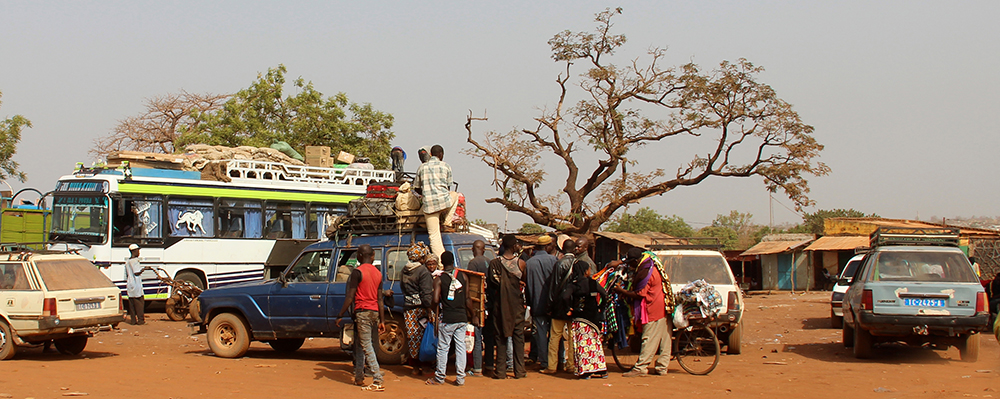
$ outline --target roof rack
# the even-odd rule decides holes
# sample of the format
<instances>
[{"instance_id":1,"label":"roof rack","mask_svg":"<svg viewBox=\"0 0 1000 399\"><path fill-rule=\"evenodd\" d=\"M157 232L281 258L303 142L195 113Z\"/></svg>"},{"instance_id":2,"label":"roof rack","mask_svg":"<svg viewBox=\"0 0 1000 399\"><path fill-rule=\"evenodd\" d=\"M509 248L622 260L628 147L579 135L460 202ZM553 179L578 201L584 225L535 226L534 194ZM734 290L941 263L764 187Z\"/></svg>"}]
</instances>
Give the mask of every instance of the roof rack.
<instances>
[{"instance_id":1,"label":"roof rack","mask_svg":"<svg viewBox=\"0 0 1000 399\"><path fill-rule=\"evenodd\" d=\"M647 247L651 250L687 250L692 249L721 251L722 245L720 239L716 237L674 237L672 238L653 238L653 243Z\"/></svg>"},{"instance_id":2,"label":"roof rack","mask_svg":"<svg viewBox=\"0 0 1000 399\"><path fill-rule=\"evenodd\" d=\"M920 246L945 246L958 247L960 230L956 228L911 228L889 227L880 227L870 235L870 247L897 245Z\"/></svg>"},{"instance_id":3,"label":"roof rack","mask_svg":"<svg viewBox=\"0 0 1000 399\"><path fill-rule=\"evenodd\" d=\"M25 256L39 254L79 254L79 249L54 250L46 248L51 242L14 242L12 243L0 243L0 256L7 256L6 260L24 260ZM34 248L41 245L42 249Z\"/></svg>"}]
</instances>

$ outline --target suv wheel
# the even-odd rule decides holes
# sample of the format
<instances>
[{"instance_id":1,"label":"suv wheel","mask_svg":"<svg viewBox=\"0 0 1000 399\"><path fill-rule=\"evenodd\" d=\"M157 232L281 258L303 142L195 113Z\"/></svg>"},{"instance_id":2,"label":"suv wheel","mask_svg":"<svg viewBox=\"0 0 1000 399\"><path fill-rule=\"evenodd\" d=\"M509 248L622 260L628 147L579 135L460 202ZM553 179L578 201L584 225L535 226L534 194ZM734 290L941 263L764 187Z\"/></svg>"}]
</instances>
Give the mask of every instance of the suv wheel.
<instances>
[{"instance_id":1,"label":"suv wheel","mask_svg":"<svg viewBox=\"0 0 1000 399\"><path fill-rule=\"evenodd\" d=\"M870 332L861 328L854 328L854 343L853 352L855 357L859 359L866 359L872 357L873 343L873 338Z\"/></svg>"},{"instance_id":2,"label":"suv wheel","mask_svg":"<svg viewBox=\"0 0 1000 399\"><path fill-rule=\"evenodd\" d=\"M974 362L978 361L980 345L981 334L977 333L973 333L966 336L963 341L958 346L960 354L961 360L965 362Z\"/></svg>"},{"instance_id":3,"label":"suv wheel","mask_svg":"<svg viewBox=\"0 0 1000 399\"><path fill-rule=\"evenodd\" d=\"M726 353L729 354L737 355L741 353L741 345L743 325L741 323L736 325L730 333L727 340L727 345Z\"/></svg>"},{"instance_id":4,"label":"suv wheel","mask_svg":"<svg viewBox=\"0 0 1000 399\"><path fill-rule=\"evenodd\" d=\"M209 324L207 333L209 345L211 349L217 356L225 358L233 358L242 357L249 348L250 340L248 329L241 317L231 313L222 313L211 319Z\"/></svg>"},{"instance_id":5,"label":"suv wheel","mask_svg":"<svg viewBox=\"0 0 1000 399\"><path fill-rule=\"evenodd\" d=\"M842 323L842 341L845 348L850 348L854 346L854 329L849 326L845 323Z\"/></svg>"},{"instance_id":6,"label":"suv wheel","mask_svg":"<svg viewBox=\"0 0 1000 399\"><path fill-rule=\"evenodd\" d=\"M79 355L85 348L88 341L88 335L78 335L70 337L54 340L54 344L59 353L66 355Z\"/></svg>"},{"instance_id":7,"label":"suv wheel","mask_svg":"<svg viewBox=\"0 0 1000 399\"><path fill-rule=\"evenodd\" d=\"M0 320L0 360L7 360L13 358L16 352L16 349L12 330L4 321Z\"/></svg>"},{"instance_id":8,"label":"suv wheel","mask_svg":"<svg viewBox=\"0 0 1000 399\"><path fill-rule=\"evenodd\" d=\"M405 329L400 321L396 319L391 319L384 322L384 331L378 334L377 344L375 348L377 358L380 364L402 364L403 360L403 356L406 346L406 336Z\"/></svg>"}]
</instances>

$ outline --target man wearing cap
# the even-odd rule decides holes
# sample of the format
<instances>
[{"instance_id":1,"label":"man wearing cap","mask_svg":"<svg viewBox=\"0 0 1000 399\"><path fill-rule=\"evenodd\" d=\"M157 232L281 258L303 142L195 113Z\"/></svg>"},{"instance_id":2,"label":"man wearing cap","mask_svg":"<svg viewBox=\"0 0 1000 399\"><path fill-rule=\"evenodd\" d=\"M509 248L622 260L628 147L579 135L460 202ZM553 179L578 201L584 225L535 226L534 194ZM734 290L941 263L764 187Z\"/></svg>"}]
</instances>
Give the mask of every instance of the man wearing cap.
<instances>
[{"instance_id":1,"label":"man wearing cap","mask_svg":"<svg viewBox=\"0 0 1000 399\"><path fill-rule=\"evenodd\" d=\"M150 268L141 266L139 258L140 247L135 243L129 245L130 257L126 259L125 268L127 293L129 300L129 312L132 325L141 325L145 324L144 317L144 295L141 275L143 271L152 269Z\"/></svg>"},{"instance_id":2,"label":"man wearing cap","mask_svg":"<svg viewBox=\"0 0 1000 399\"><path fill-rule=\"evenodd\" d=\"M550 320L548 315L549 295L548 282L551 276L557 258L548 252L554 245L552 237L548 235L542 235L537 239L533 255L526 263L526 292L531 310L532 321L534 328L533 341L531 347L531 353L528 357L544 369L548 367L547 347L549 338Z\"/></svg>"},{"instance_id":3,"label":"man wearing cap","mask_svg":"<svg viewBox=\"0 0 1000 399\"><path fill-rule=\"evenodd\" d=\"M634 301L634 325L641 326L642 337L640 355L633 369L623 374L624 378L648 375L648 367L652 362L655 355L659 354L655 367L656 374L666 375L671 355L671 332L672 326L667 315L673 306L673 298L668 277L663 272L655 256L650 253L645 253L639 248L632 248L627 253L625 262L635 270L632 286L634 291L628 291L616 286L611 290ZM616 261L611 264L616 267L620 262Z\"/></svg>"}]
</instances>

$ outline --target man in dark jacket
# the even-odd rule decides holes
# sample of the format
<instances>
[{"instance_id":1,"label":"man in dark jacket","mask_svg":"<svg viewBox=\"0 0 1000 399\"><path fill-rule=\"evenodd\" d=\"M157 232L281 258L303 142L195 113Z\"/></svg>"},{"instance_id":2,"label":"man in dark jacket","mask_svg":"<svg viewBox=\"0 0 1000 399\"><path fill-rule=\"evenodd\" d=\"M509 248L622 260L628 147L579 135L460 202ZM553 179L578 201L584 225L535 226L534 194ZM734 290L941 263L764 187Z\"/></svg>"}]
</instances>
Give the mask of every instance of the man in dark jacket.
<instances>
[{"instance_id":1,"label":"man in dark jacket","mask_svg":"<svg viewBox=\"0 0 1000 399\"><path fill-rule=\"evenodd\" d=\"M551 325L549 335L547 368L540 371L544 374L555 374L559 363L559 345L561 340L565 339L565 353L572 354L572 343L570 336L569 322L572 318L569 314L572 309L572 304L568 303L561 296L572 275L573 266L577 261L575 256L576 248L575 241L570 239L564 241L562 249L563 255L555 265L552 275L549 281L549 312L551 319ZM563 369L568 371L572 369L572 355L566 355Z\"/></svg>"},{"instance_id":2,"label":"man in dark jacket","mask_svg":"<svg viewBox=\"0 0 1000 399\"><path fill-rule=\"evenodd\" d=\"M548 367L548 359L547 350L549 339L550 322L549 313L549 283L557 258L547 251L555 245L551 236L547 235L541 235L536 242L533 256L526 263L526 292L531 311L532 320L534 331L531 349L532 354L531 359L544 369Z\"/></svg>"},{"instance_id":3,"label":"man in dark jacket","mask_svg":"<svg viewBox=\"0 0 1000 399\"><path fill-rule=\"evenodd\" d=\"M521 287L526 265L518 256L520 245L512 234L503 237L504 253L490 262L487 277L487 303L490 313L488 322L494 330L496 349L493 378L498 379L506 378L508 337L512 337L514 378L522 378L526 376L523 357L524 349L525 305Z\"/></svg>"}]
</instances>

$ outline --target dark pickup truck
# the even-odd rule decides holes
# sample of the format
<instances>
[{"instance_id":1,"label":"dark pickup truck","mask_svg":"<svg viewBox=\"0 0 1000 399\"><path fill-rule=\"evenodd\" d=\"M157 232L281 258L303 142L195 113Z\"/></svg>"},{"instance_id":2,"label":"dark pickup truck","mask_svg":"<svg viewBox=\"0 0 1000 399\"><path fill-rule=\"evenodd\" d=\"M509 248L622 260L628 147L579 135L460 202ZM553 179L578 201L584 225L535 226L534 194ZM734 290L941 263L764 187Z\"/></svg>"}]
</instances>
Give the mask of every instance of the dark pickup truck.
<instances>
[{"instance_id":1,"label":"dark pickup truck","mask_svg":"<svg viewBox=\"0 0 1000 399\"><path fill-rule=\"evenodd\" d=\"M357 264L356 253L359 245L370 244L376 252L375 264L383 273L383 293L391 293L393 306L387 309L385 329L381 332L375 348L380 363L398 364L403 361L406 338L402 315L403 300L400 280L404 266L408 261L406 253L412 240L429 242L426 233L362 236L336 241L322 241L309 246L275 279L209 289L203 292L192 305L195 333L206 333L210 348L219 357L232 358L243 357L252 341L266 341L273 349L283 352L297 351L308 337L341 338L342 328L336 325L336 316L344 302L348 275ZM477 240L486 240L476 234L444 233L442 238L445 248L455 253L459 267L464 267L472 257L472 244ZM492 249L487 245L487 257L493 257ZM345 327L350 319L350 315L345 315Z\"/></svg>"}]
</instances>

